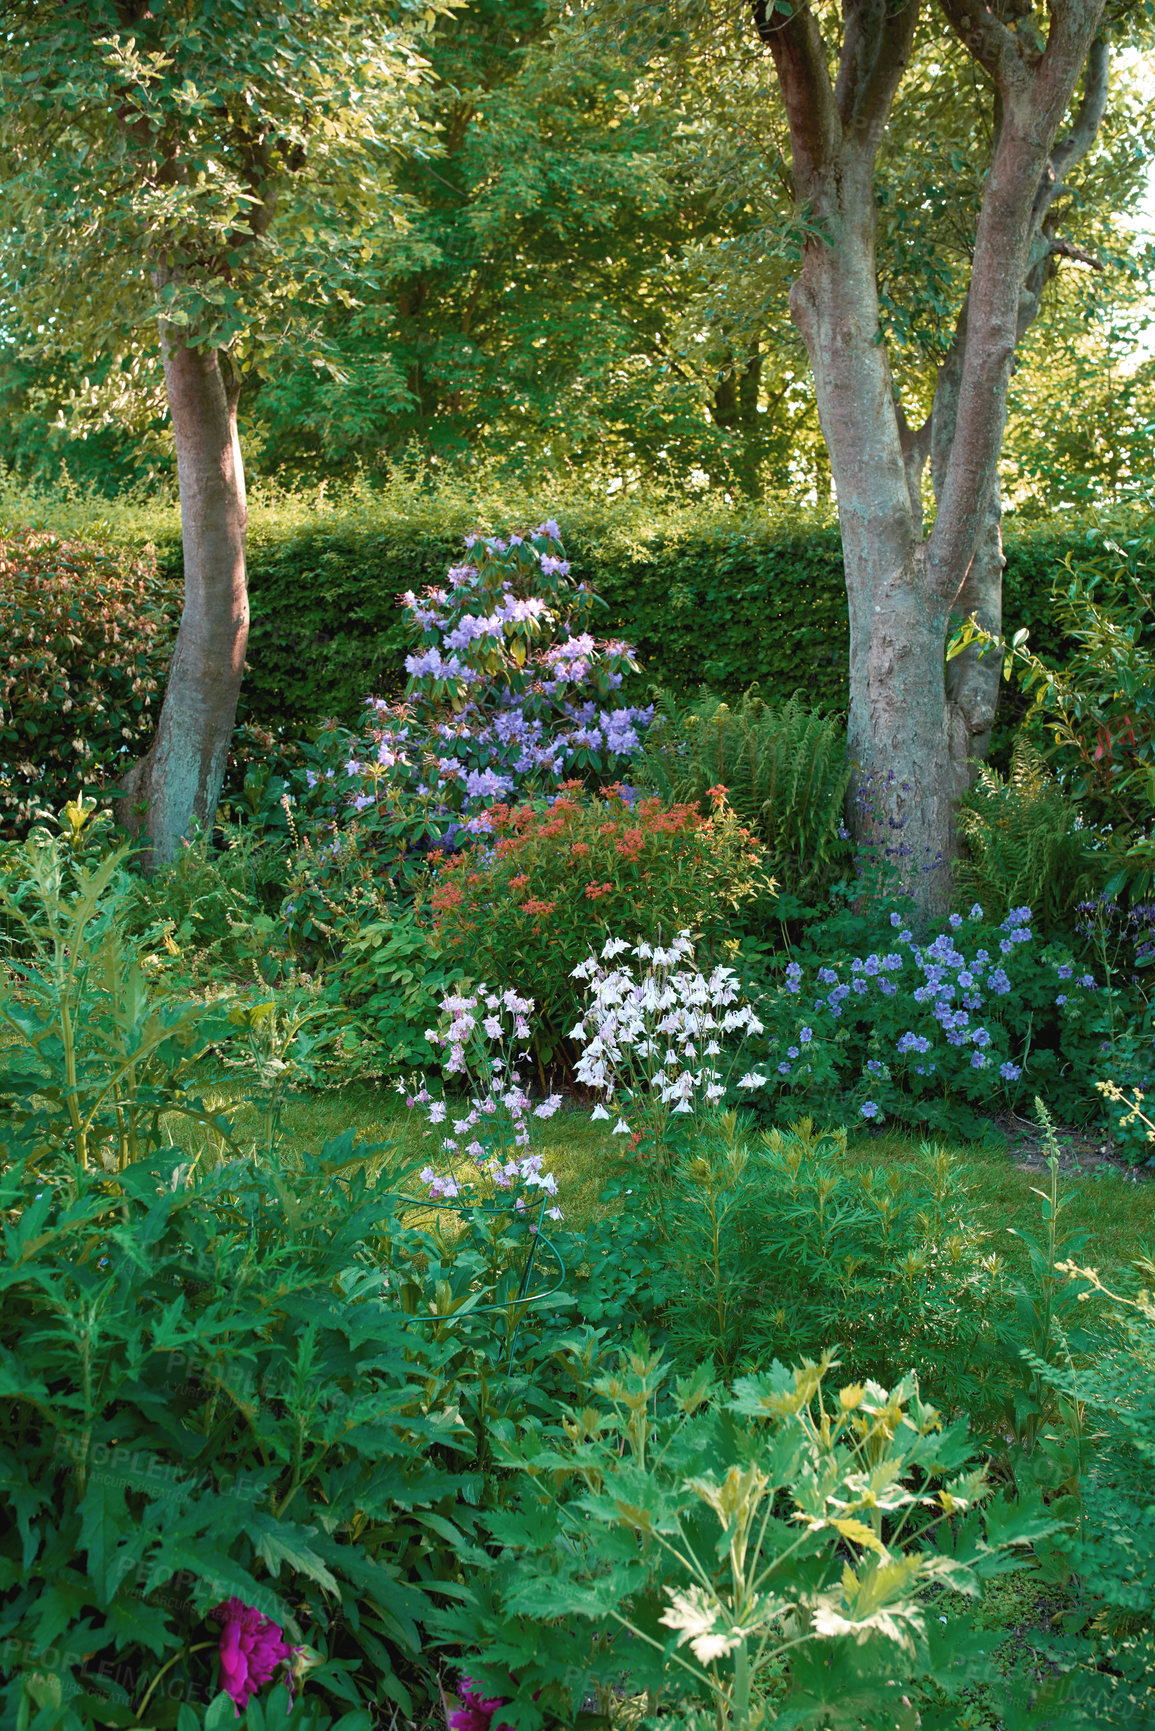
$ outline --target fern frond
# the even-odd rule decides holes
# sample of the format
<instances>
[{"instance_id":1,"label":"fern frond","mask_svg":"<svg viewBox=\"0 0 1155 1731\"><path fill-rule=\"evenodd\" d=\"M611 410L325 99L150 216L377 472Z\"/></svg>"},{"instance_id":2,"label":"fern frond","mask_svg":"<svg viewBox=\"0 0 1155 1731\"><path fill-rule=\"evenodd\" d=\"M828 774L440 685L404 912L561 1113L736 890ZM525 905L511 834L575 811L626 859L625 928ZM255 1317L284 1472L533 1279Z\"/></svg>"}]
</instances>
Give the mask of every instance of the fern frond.
<instances>
[{"instance_id":1,"label":"fern frond","mask_svg":"<svg viewBox=\"0 0 1155 1731\"><path fill-rule=\"evenodd\" d=\"M1079 826L1078 807L1050 772L1040 751L1021 737L1016 743L1009 772L1005 778L984 766L973 789L960 802L957 823L967 851L955 866L955 883L963 898L978 900L988 915L1002 917L1015 906L1030 906L1043 927L1059 923L1083 897L1095 892L1104 874L1106 855L1093 847L1091 834Z\"/></svg>"},{"instance_id":2,"label":"fern frond","mask_svg":"<svg viewBox=\"0 0 1155 1731\"><path fill-rule=\"evenodd\" d=\"M766 703L753 686L735 707L706 694L677 720L666 709L650 729L640 774L665 799L697 803L704 811L709 810L708 789L723 784L734 812L767 845L770 868L782 888L794 893L813 892L833 875L843 845L838 835L849 778L844 729L839 720L807 709L800 692L779 710Z\"/></svg>"}]
</instances>

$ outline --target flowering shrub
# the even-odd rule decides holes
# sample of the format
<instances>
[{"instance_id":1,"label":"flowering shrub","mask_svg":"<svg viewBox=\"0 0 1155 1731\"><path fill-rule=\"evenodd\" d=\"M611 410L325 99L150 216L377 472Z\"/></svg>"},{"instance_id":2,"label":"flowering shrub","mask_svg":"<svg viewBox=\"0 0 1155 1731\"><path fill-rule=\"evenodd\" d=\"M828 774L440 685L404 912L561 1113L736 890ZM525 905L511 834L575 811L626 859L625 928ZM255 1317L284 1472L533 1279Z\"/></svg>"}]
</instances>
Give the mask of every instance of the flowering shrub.
<instances>
[{"instance_id":1,"label":"flowering shrub","mask_svg":"<svg viewBox=\"0 0 1155 1731\"><path fill-rule=\"evenodd\" d=\"M596 598L587 586L572 585L557 523L550 521L509 540L466 538L467 561L450 569L444 585L402 597L417 646L406 660L408 679L403 700L370 699L368 728L359 738L332 726L321 730L307 779L306 806L316 822L342 823L359 813L363 846L372 845L380 867L402 870L407 855L452 843L462 830L475 832L494 803L555 791L565 776L596 783L622 773L654 711L627 705L620 696L625 676L638 668L628 644L594 638L587 629Z\"/></svg>"},{"instance_id":2,"label":"flowering shrub","mask_svg":"<svg viewBox=\"0 0 1155 1731\"><path fill-rule=\"evenodd\" d=\"M534 1049L542 1064L567 1055L563 1042L581 1006L572 971L589 952L591 937L604 932L649 941L687 929L712 931L726 912L766 887L760 868L762 851L720 799L711 818L703 819L693 806L664 807L656 797L634 800L623 787L590 798L571 783L552 801L497 806L485 814L483 832L470 850L439 863L432 898L432 925L447 960L458 959L464 972L526 989L537 1002Z\"/></svg>"},{"instance_id":3,"label":"flowering shrub","mask_svg":"<svg viewBox=\"0 0 1155 1731\"><path fill-rule=\"evenodd\" d=\"M178 592L158 576L153 558L28 530L0 538L0 615L5 621L4 663L0 670L0 834L20 834L37 813L62 804L80 788L91 791L114 779L151 733L179 613Z\"/></svg>"},{"instance_id":4,"label":"flowering shrub","mask_svg":"<svg viewBox=\"0 0 1155 1731\"><path fill-rule=\"evenodd\" d=\"M644 942L631 947L625 939L612 938L602 947L601 958L591 955L573 971L573 977L588 984L590 1003L571 1035L584 1046L575 1071L577 1080L603 1096L590 1115L595 1119L609 1119L606 1103L613 1102L620 1114L613 1134L630 1134L627 1112L662 1140L671 1115L690 1115L696 1128L724 1100L737 1052L725 1050L764 1030L751 1007L739 1002L739 984L734 970L718 964L707 977L694 965L694 944L685 929L665 947ZM626 951L644 966L639 980L628 966L607 967Z\"/></svg>"},{"instance_id":5,"label":"flowering shrub","mask_svg":"<svg viewBox=\"0 0 1155 1731\"><path fill-rule=\"evenodd\" d=\"M1089 1066L1096 1064L1103 1029L1098 981L1058 944L1037 945L1028 908L1016 908L996 926L976 903L966 917L954 913L943 930L925 944L917 942L898 909L872 935L876 948L848 957L843 950L789 962L778 985L757 1002L767 1033L761 1061L746 1081L772 1109L791 1111L804 1099L820 1100L825 1115L840 1094L860 1122L880 1122L888 1115L968 1133L980 1130L985 1119L1034 1093L1045 1093L1060 1112L1075 1117L1089 1113Z\"/></svg>"}]
</instances>

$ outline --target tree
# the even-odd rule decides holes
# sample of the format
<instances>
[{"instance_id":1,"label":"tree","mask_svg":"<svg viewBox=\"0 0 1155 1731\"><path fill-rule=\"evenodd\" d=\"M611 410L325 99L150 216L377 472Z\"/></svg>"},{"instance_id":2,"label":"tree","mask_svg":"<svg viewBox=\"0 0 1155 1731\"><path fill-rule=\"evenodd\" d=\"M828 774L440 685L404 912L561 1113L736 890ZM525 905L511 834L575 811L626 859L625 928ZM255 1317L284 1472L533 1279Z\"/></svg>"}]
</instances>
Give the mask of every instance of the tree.
<instances>
[{"instance_id":1,"label":"tree","mask_svg":"<svg viewBox=\"0 0 1155 1731\"><path fill-rule=\"evenodd\" d=\"M296 0L291 8L259 8L232 0L18 0L7 7L0 43L0 179L9 220L3 248L4 297L34 354L117 352L159 330L168 407L176 446L185 564L184 608L157 732L149 753L124 776L124 812L143 820L154 862L169 860L192 821L211 824L221 785L243 671L248 622L244 549L247 510L236 410L245 371L287 342L308 352L317 346L315 320L303 326L294 309L351 297L377 266L366 237L404 228L404 207L390 175L397 150L428 139L413 102L425 70L415 46L432 21L457 0L403 0L389 7L366 0Z\"/></svg>"},{"instance_id":2,"label":"tree","mask_svg":"<svg viewBox=\"0 0 1155 1731\"><path fill-rule=\"evenodd\" d=\"M588 461L655 464L661 451L687 469L702 460L704 444L721 465L736 440L711 433L703 411L710 387L694 367L673 365L664 338L680 307L673 276L683 240L713 223L700 202L682 197L665 170L680 116L639 95L637 69L611 49L559 48L551 0L473 0L468 8L442 21L427 48L433 78L420 107L442 146L436 161L413 156L398 173L411 211L406 249L396 253L396 271L357 309L330 308L325 325L342 364L325 372L293 367L266 378L252 408L269 462L292 469L380 464L414 451L445 461L478 454L538 473Z\"/></svg>"},{"instance_id":3,"label":"tree","mask_svg":"<svg viewBox=\"0 0 1155 1731\"><path fill-rule=\"evenodd\" d=\"M941 0L945 18L995 87L998 126L975 229L970 277L956 338L941 372L930 422L914 433L900 409L881 332L875 250L875 161L913 44L919 0L891 9L875 0L848 0L833 79L827 46L812 10L777 15L757 0L754 21L771 54L789 128L796 200L811 210L825 232L806 243L790 306L809 353L838 495L851 623L849 749L873 797L858 803L868 830L902 827L910 883L925 910L945 901L944 873L932 869L955 854L953 804L972 741L993 713L987 668L975 660L947 685L943 669L948 620L956 607L990 615L1001 561L981 547L994 513L1010 371L1030 298L1040 293L1047 255L1045 221L1070 157L1081 152L1101 116L1107 79L1102 0L1052 0L1045 36L1029 7L991 9L980 0ZM929 535L922 532L921 469L930 455L938 509ZM1055 139L1085 69L1084 97L1070 131L1057 148Z\"/></svg>"},{"instance_id":4,"label":"tree","mask_svg":"<svg viewBox=\"0 0 1155 1731\"><path fill-rule=\"evenodd\" d=\"M767 268L739 272L762 316L765 282L794 254L789 310L807 348L842 526L851 630L849 741L858 769L854 819L861 834L882 832L904 855L909 884L926 912L946 901L947 873L931 869L955 852L953 806L989 736L997 685L997 658L964 655L943 666L952 613L997 628L1002 565L997 470L1015 352L1060 258L1081 255L1056 224L1071 206L1070 179L1100 132L1107 94L1108 51L1101 0L1056 0L1041 19L1026 0L941 0L941 16L924 12L918 1L844 0L840 24L816 6L757 0L723 6L704 0L677 0L660 18L629 0L587 0L586 27L636 31L635 54L648 65L702 62L720 69L721 90L710 116L721 136L749 138L760 119L763 185L788 177L790 205L764 222ZM751 37L762 47L761 80L730 70ZM923 523L923 477L929 465L937 508L929 529ZM896 360L908 364L914 354L925 377L900 380ZM725 315L739 328L731 296Z\"/></svg>"}]
</instances>

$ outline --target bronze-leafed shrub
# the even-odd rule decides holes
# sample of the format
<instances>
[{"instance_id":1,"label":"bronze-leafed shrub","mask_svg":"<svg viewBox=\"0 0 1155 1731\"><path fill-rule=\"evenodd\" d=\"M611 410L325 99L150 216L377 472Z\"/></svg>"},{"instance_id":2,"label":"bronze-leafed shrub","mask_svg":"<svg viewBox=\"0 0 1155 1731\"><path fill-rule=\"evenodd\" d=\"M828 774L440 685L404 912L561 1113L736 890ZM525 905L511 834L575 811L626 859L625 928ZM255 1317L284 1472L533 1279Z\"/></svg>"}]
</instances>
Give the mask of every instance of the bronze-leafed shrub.
<instances>
[{"instance_id":1,"label":"bronze-leafed shrub","mask_svg":"<svg viewBox=\"0 0 1155 1731\"><path fill-rule=\"evenodd\" d=\"M80 789L100 793L114 786L121 771L147 745L158 712L181 605L177 586L158 575L153 555L81 540L64 540L43 531L19 530L0 537L0 619L3 625L3 653L0 657L0 835L20 834L39 811L56 808Z\"/></svg>"}]
</instances>

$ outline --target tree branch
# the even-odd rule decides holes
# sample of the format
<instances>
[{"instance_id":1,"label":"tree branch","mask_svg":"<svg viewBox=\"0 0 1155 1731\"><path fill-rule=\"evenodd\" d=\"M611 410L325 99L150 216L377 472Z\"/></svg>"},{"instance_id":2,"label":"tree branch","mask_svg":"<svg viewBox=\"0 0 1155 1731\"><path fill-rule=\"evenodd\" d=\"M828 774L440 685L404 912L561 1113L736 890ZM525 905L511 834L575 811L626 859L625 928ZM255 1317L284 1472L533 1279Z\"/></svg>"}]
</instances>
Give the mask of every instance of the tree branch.
<instances>
[{"instance_id":1,"label":"tree branch","mask_svg":"<svg viewBox=\"0 0 1155 1731\"><path fill-rule=\"evenodd\" d=\"M996 17L983 0L940 0L941 7L948 21L968 51L991 76L999 90L1004 91L1023 67L1020 45L1014 33Z\"/></svg>"},{"instance_id":2,"label":"tree branch","mask_svg":"<svg viewBox=\"0 0 1155 1731\"><path fill-rule=\"evenodd\" d=\"M1059 237L1051 237L1048 242L1050 254L1081 263L1096 271L1101 271L1105 268L1101 259L1074 244Z\"/></svg>"},{"instance_id":3,"label":"tree branch","mask_svg":"<svg viewBox=\"0 0 1155 1731\"><path fill-rule=\"evenodd\" d=\"M1067 136L1056 144L1051 157L1057 181L1061 184L1068 170L1084 156L1098 134L1105 112L1108 96L1110 51L1107 36L1101 33L1092 43L1087 59L1083 99Z\"/></svg>"},{"instance_id":4,"label":"tree branch","mask_svg":"<svg viewBox=\"0 0 1155 1731\"><path fill-rule=\"evenodd\" d=\"M816 195L825 172L832 166L841 142L841 127L829 74L825 45L814 15L807 4L780 22L774 19L771 0L752 0L752 12L760 40L770 48L787 115L791 140L796 200L802 204Z\"/></svg>"},{"instance_id":5,"label":"tree branch","mask_svg":"<svg viewBox=\"0 0 1155 1731\"><path fill-rule=\"evenodd\" d=\"M872 149L876 148L886 124L894 96L907 65L921 0L906 0L897 11L885 0L844 0L844 33L835 96L839 117L846 133L855 136Z\"/></svg>"},{"instance_id":6,"label":"tree branch","mask_svg":"<svg viewBox=\"0 0 1155 1731\"><path fill-rule=\"evenodd\" d=\"M1092 44L1087 61L1083 97L1069 133L1052 149L1048 170L1042 178L1033 209L1033 221L1036 233L1040 229L1048 211L1061 190L1067 174L1084 157L1096 138L1105 112L1108 96L1110 51L1107 37L1101 33Z\"/></svg>"},{"instance_id":7,"label":"tree branch","mask_svg":"<svg viewBox=\"0 0 1155 1731\"><path fill-rule=\"evenodd\" d=\"M1039 65L1032 105L1040 115L1049 107L1053 117L1050 123L1057 128L1069 102L1072 83L1083 66L1087 67L1086 93L1094 98L1101 80L1103 102L1105 106L1107 74L1106 45L1103 41L1104 57L1095 80L1091 80L1091 57L1097 43L1101 41L1099 26L1104 12L1104 0L1049 0L1050 25L1046 46ZM1098 127L1097 120L1087 139L1088 146ZM1080 126L1078 116L1072 134Z\"/></svg>"},{"instance_id":8,"label":"tree branch","mask_svg":"<svg viewBox=\"0 0 1155 1731\"><path fill-rule=\"evenodd\" d=\"M1069 136L1072 162L1075 150L1088 148L1097 126L1097 104L1107 68L1097 55L1094 69L1089 59L1097 38L1104 0L1049 0L1051 25L1045 52L1029 59L1020 44L991 13L971 0L939 0L966 45L991 71L1003 100L1002 125L983 195L966 304L967 326L957 398L937 516L928 547L927 568L936 591L951 601L964 580L996 469L1005 420L1007 385L1016 348L1033 315L1054 258L1041 224L1057 187L1053 156L1055 134L1073 96L1081 70L1087 66L1084 99ZM975 45L971 8L985 16Z\"/></svg>"}]
</instances>

